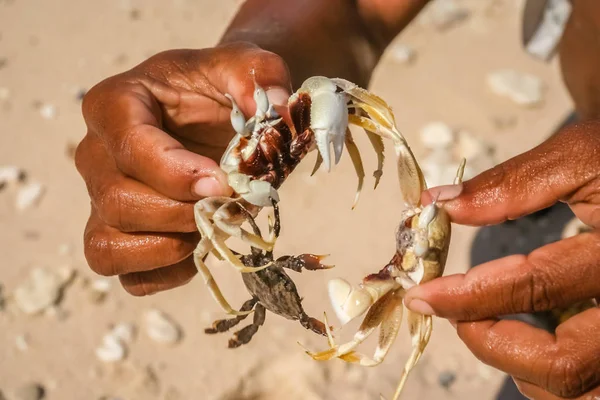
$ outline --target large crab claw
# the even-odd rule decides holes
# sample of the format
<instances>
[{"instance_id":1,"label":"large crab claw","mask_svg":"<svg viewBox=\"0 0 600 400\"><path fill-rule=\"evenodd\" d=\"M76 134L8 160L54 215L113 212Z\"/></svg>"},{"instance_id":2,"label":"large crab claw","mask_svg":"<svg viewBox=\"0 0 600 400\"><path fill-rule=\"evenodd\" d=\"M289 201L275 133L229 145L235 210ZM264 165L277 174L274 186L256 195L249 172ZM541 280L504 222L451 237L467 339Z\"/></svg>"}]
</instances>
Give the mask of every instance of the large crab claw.
<instances>
[{"instance_id":1,"label":"large crab claw","mask_svg":"<svg viewBox=\"0 0 600 400\"><path fill-rule=\"evenodd\" d=\"M328 284L328 292L332 306L337 317L341 323L343 325L365 313L374 303L394 287L394 282L389 280L377 280L369 281L365 280L358 288L353 288L351 284L345 280L340 278L332 279Z\"/></svg>"},{"instance_id":2,"label":"large crab claw","mask_svg":"<svg viewBox=\"0 0 600 400\"><path fill-rule=\"evenodd\" d=\"M300 88L290 99L292 102L300 93L307 93L310 97L311 101L310 114L310 126L314 133L317 147L326 169L330 171L332 166L330 149L333 144L334 165L338 163L342 155L348 124L348 112L345 95L339 92L337 86L331 79L320 76L316 76L307 79Z\"/></svg>"}]
</instances>

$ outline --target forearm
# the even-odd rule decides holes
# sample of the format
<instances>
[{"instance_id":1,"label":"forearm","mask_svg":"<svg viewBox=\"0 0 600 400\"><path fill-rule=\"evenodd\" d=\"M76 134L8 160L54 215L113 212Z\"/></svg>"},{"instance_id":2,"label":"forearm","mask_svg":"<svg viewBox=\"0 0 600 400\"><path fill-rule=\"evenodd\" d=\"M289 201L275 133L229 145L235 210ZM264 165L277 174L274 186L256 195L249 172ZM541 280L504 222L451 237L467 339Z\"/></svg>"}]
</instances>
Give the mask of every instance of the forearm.
<instances>
[{"instance_id":1,"label":"forearm","mask_svg":"<svg viewBox=\"0 0 600 400\"><path fill-rule=\"evenodd\" d=\"M240 41L252 42L264 49L280 55L289 66L294 87L298 87L305 78L316 75L345 78L366 87L370 80L373 71L388 44L418 13L429 0L247 0L242 6L224 34L221 43Z\"/></svg>"}]
</instances>

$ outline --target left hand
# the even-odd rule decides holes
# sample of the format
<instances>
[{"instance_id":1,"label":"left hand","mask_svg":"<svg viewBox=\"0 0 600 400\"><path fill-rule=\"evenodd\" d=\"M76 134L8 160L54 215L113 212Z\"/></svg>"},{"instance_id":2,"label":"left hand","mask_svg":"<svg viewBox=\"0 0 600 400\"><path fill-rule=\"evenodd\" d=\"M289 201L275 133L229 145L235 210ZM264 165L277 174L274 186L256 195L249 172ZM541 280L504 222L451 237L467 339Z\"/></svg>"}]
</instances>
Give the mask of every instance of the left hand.
<instances>
[{"instance_id":1,"label":"left hand","mask_svg":"<svg viewBox=\"0 0 600 400\"><path fill-rule=\"evenodd\" d=\"M596 230L541 247L528 255L512 255L474 267L466 273L442 277L416 287L406 292L405 305L414 311L441 317L456 323L458 335L476 357L485 363L511 375L524 395L537 400L556 400L561 398L600 399L600 307L589 309L567 320L552 334L519 321L496 319L502 315L542 311L568 306L579 301L600 297L600 172L600 122L592 122L575 125L562 131L539 146L499 165L456 187L448 186L431 189L422 196L426 203L439 195L454 223L482 226L515 219L563 201L570 205L577 217Z\"/></svg>"}]
</instances>

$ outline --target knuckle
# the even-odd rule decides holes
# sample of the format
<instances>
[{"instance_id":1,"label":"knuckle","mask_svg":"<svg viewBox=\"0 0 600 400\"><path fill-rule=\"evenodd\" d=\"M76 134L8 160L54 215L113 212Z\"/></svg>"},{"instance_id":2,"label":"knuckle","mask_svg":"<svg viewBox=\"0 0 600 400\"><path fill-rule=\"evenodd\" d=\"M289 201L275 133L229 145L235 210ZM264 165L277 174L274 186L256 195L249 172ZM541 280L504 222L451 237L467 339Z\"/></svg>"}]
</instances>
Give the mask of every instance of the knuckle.
<instances>
[{"instance_id":1,"label":"knuckle","mask_svg":"<svg viewBox=\"0 0 600 400\"><path fill-rule=\"evenodd\" d=\"M86 180L85 162L89 159L89 131L86 135L77 146L75 152L74 158L75 166L78 172L83 179Z\"/></svg>"},{"instance_id":2,"label":"knuckle","mask_svg":"<svg viewBox=\"0 0 600 400\"><path fill-rule=\"evenodd\" d=\"M90 268L99 275L106 276L112 276L116 275L116 269L114 255L114 244L107 233L98 229L93 229L86 232L84 238L84 254Z\"/></svg>"},{"instance_id":3,"label":"knuckle","mask_svg":"<svg viewBox=\"0 0 600 400\"><path fill-rule=\"evenodd\" d=\"M568 356L558 357L553 361L551 368L551 372L548 377L549 381L547 386L550 392L558 396L566 398L574 398L580 396L588 389L589 373L581 361L572 355L566 355Z\"/></svg>"},{"instance_id":4,"label":"knuckle","mask_svg":"<svg viewBox=\"0 0 600 400\"><path fill-rule=\"evenodd\" d=\"M548 265L544 262L541 266L539 262L531 262L530 260L531 268L527 274L526 283L527 287L525 290L526 295L522 297L525 304L523 304L521 310L530 310L535 312L540 311L546 311L552 309L556 303L556 295L552 290L554 278L549 271Z\"/></svg>"},{"instance_id":5,"label":"knuckle","mask_svg":"<svg viewBox=\"0 0 600 400\"><path fill-rule=\"evenodd\" d=\"M112 227L126 232L131 227L126 226L124 215L126 211L126 203L127 195L118 183L113 183L100 189L98 193L96 194L98 199L95 203L95 205L99 215L103 222Z\"/></svg>"}]
</instances>

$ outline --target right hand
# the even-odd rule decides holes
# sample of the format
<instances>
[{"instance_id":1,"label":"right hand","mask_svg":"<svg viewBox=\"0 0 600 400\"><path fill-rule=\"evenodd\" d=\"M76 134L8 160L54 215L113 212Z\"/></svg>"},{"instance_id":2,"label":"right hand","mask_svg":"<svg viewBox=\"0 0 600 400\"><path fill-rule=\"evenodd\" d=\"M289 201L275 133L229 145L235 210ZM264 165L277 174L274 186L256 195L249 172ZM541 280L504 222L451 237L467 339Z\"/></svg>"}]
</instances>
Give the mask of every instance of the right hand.
<instances>
[{"instance_id":1,"label":"right hand","mask_svg":"<svg viewBox=\"0 0 600 400\"><path fill-rule=\"evenodd\" d=\"M278 56L250 44L237 43L199 50L175 50L159 53L130 70L102 81L90 90L83 100L83 114L88 132L76 150L76 166L86 183L91 202L91 214L84 233L85 255L91 269L98 274L108 276L118 275L124 288L132 295L145 295L180 286L190 281L197 271L191 255L199 239L193 213L193 204L203 197L232 195L225 173L219 168L218 161L234 133L229 118L231 106L224 93L231 94L246 116L256 112L253 98L254 80L265 89L273 105L285 105L291 90L289 72L283 60Z\"/></svg>"}]
</instances>

